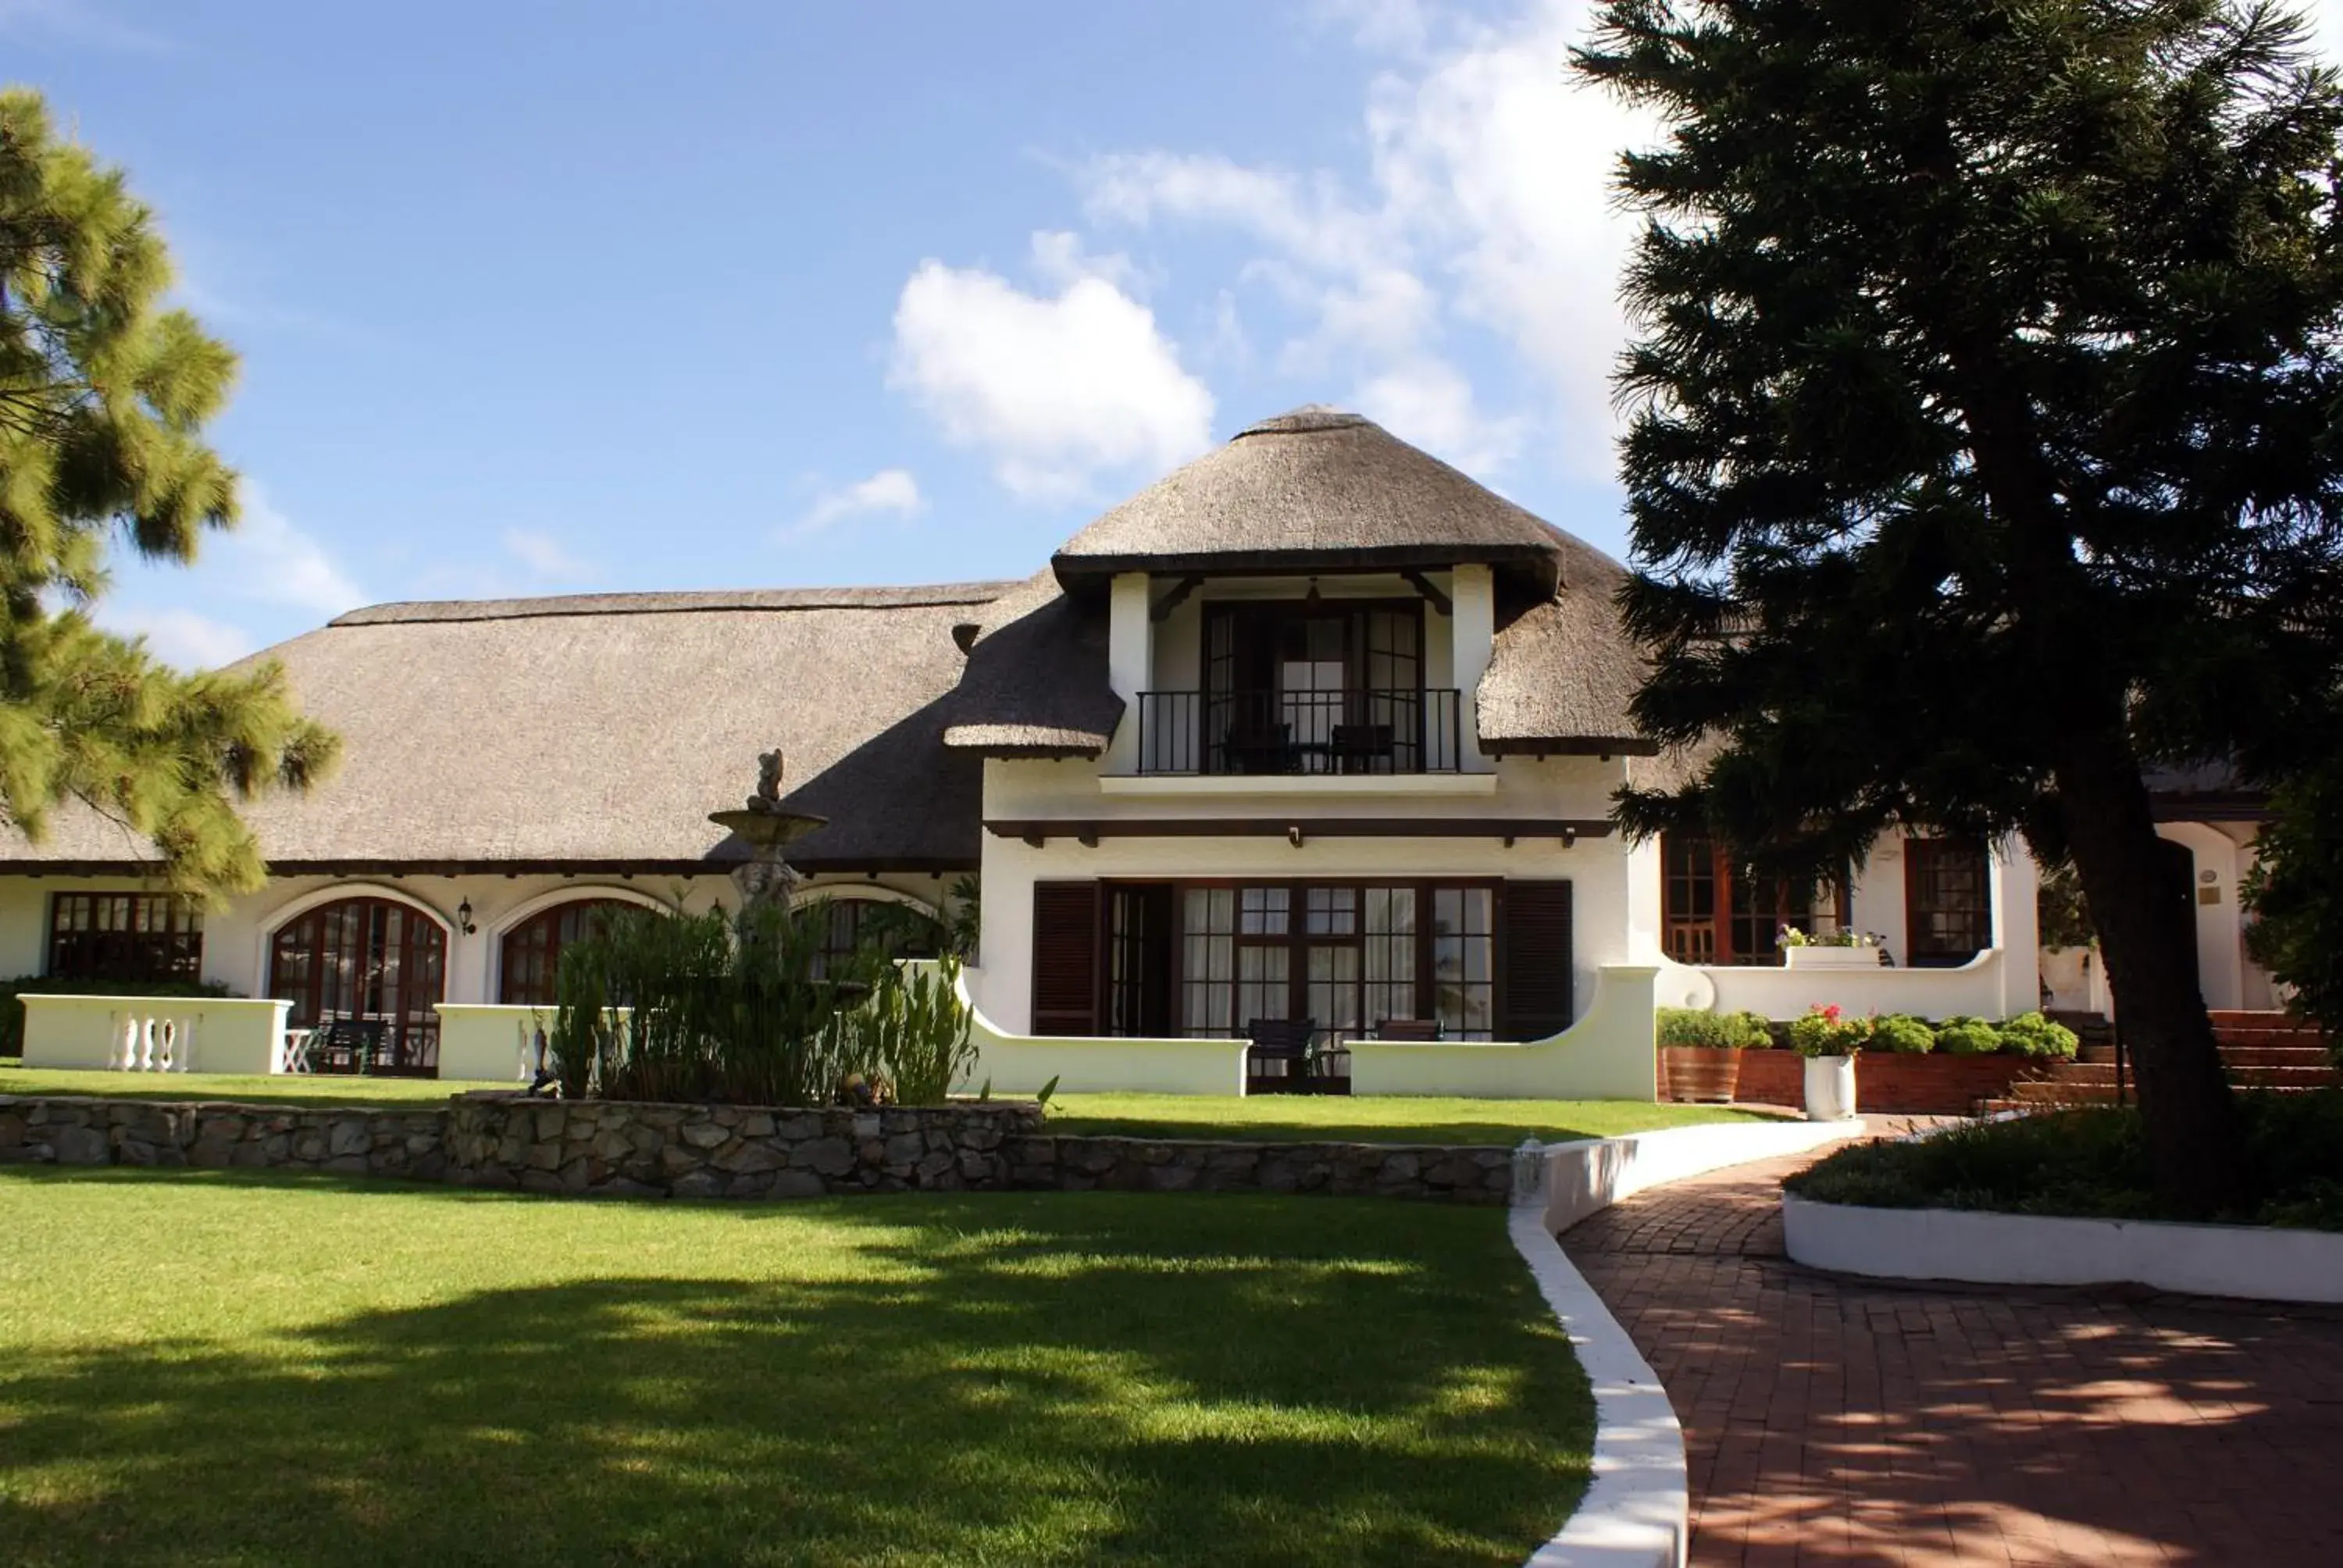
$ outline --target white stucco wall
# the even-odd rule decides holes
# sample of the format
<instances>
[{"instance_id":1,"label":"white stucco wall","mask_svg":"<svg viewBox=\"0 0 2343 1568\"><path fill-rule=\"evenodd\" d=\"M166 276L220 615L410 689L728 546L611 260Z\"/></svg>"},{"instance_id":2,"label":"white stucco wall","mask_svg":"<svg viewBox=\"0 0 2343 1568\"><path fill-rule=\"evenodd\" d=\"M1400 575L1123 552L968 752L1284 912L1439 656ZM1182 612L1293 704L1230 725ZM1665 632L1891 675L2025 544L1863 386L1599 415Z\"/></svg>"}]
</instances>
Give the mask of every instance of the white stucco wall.
<instances>
[{"instance_id":1,"label":"white stucco wall","mask_svg":"<svg viewBox=\"0 0 2343 1568\"><path fill-rule=\"evenodd\" d=\"M1060 879L1223 878L1567 878L1574 885L1574 1006L1581 1014L1590 1005L1602 966L1636 961L1629 928L1634 866L1657 861L1630 850L1619 837L1584 838L1566 849L1557 838L1521 839L1509 849L1498 838L1311 838L1297 849L1280 837L1103 837L1091 849L1068 837L1051 837L1040 848L987 832L981 848L985 909L976 1001L1004 1033L1021 1036L1031 1030L1032 888L1039 881ZM1503 759L1491 779L1457 781L1462 796L1377 793L1375 779L1318 780L1307 792L1229 793L1217 788L1233 780L1194 779L1195 790L1123 795L1101 789L1097 765L1087 760L991 759L984 765L986 819L1143 821L1152 818L1221 817L1271 819L1353 817L1603 819L1624 769L1620 759Z\"/></svg>"},{"instance_id":2,"label":"white stucco wall","mask_svg":"<svg viewBox=\"0 0 2343 1568\"><path fill-rule=\"evenodd\" d=\"M1849 890L1854 929L1883 936L1897 967L1854 971L1795 971L1776 966L1683 966L1660 956L1661 870L1654 845L1649 869L1637 871L1637 890L1648 890L1650 915L1637 913L1636 940L1660 967L1659 1005L1756 1011L1775 1019L1796 1018L1814 1006L1835 1004L1854 1011L1907 1012L1933 1019L1965 1013L1998 1019L2034 1010L2038 1005L2037 869L2021 845L2012 842L1992 846L1988 859L1992 948L1966 965L1953 969L1914 969L1908 966L1905 834L1881 838Z\"/></svg>"}]
</instances>

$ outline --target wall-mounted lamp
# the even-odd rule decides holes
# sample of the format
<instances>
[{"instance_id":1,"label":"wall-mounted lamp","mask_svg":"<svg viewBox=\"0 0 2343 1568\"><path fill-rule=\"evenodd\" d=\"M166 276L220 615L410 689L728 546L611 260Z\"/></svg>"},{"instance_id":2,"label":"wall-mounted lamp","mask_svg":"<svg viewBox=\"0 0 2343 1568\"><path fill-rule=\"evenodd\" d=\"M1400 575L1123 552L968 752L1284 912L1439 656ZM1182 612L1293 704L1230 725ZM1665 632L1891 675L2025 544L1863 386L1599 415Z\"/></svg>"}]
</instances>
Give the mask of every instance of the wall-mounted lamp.
<instances>
[{"instance_id":1,"label":"wall-mounted lamp","mask_svg":"<svg viewBox=\"0 0 2343 1568\"><path fill-rule=\"evenodd\" d=\"M477 929L473 920L473 910L468 898L460 902L457 913L457 920L460 932L467 936L476 934Z\"/></svg>"}]
</instances>

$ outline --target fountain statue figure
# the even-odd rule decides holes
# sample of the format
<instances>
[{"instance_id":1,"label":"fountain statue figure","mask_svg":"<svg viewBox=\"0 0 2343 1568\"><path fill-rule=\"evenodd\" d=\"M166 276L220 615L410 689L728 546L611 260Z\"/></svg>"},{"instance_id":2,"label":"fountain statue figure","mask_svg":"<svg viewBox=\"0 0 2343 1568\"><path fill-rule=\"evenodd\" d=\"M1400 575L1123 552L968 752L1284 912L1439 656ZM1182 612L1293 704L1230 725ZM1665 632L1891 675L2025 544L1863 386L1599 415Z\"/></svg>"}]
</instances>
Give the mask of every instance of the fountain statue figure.
<instances>
[{"instance_id":1,"label":"fountain statue figure","mask_svg":"<svg viewBox=\"0 0 2343 1568\"><path fill-rule=\"evenodd\" d=\"M757 786L741 809L712 812L709 820L732 832L748 845L751 854L732 873L743 898L745 911L774 904L786 909L800 875L785 861L786 846L800 836L828 823L827 817L785 809L781 803L784 760L780 748L759 755Z\"/></svg>"}]
</instances>

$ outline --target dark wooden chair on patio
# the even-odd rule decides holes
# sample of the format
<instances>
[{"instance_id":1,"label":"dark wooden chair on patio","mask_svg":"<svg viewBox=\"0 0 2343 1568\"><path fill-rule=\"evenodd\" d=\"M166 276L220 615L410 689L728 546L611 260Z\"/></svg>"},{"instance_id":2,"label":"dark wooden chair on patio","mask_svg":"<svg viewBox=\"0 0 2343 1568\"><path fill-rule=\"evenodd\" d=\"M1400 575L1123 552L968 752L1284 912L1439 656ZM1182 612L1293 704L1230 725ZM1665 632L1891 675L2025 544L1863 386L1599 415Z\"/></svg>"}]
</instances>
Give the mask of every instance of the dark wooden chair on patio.
<instances>
[{"instance_id":1,"label":"dark wooden chair on patio","mask_svg":"<svg viewBox=\"0 0 2343 1568\"><path fill-rule=\"evenodd\" d=\"M327 1021L312 1032L307 1049L311 1072L369 1074L381 1060L385 1025L382 1021L344 1019Z\"/></svg>"},{"instance_id":2,"label":"dark wooden chair on patio","mask_svg":"<svg viewBox=\"0 0 2343 1568\"><path fill-rule=\"evenodd\" d=\"M1249 1047L1246 1055L1246 1093L1311 1093L1311 1043L1315 1032L1314 1020L1295 1020L1256 1019L1248 1024Z\"/></svg>"}]
</instances>

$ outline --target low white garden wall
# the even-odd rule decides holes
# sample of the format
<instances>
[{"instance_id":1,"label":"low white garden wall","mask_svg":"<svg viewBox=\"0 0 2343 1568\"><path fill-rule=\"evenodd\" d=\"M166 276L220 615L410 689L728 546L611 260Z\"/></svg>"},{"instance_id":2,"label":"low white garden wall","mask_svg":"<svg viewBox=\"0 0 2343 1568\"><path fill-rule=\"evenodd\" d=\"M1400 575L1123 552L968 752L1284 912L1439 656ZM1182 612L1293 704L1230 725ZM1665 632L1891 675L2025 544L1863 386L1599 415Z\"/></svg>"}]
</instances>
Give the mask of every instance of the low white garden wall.
<instances>
[{"instance_id":1,"label":"low white garden wall","mask_svg":"<svg viewBox=\"0 0 2343 1568\"><path fill-rule=\"evenodd\" d=\"M1807 1267L1871 1277L2029 1285L2073 1286L2123 1282L2182 1293L2301 1302L2343 1303L2343 1234L2258 1227L2047 1217L1937 1210L1884 1209L1819 1202L1785 1194L1784 1214L1787 1255Z\"/></svg>"},{"instance_id":2,"label":"low white garden wall","mask_svg":"<svg viewBox=\"0 0 2343 1568\"><path fill-rule=\"evenodd\" d=\"M2026 974L2023 986L2013 986L2003 951L1996 948L1956 968L1792 969L1765 966L1689 966L1668 962L1664 967L1658 991L1658 1005L1710 1009L1721 1012L1751 1010L1775 1020L1795 1020L1815 1006L1835 1004L1855 1014L1901 1012L1935 1020L1964 1014L1998 1020L2036 1006L2036 976ZM2023 1005L2009 1005L2013 990L2020 996Z\"/></svg>"},{"instance_id":3,"label":"low white garden wall","mask_svg":"<svg viewBox=\"0 0 2343 1568\"><path fill-rule=\"evenodd\" d=\"M1621 1099L1654 1102L1658 1095L1655 1037L1655 966L1606 965L1598 970L1595 993L1586 1011L1570 1029L1545 1040L1523 1043L1451 1041L1415 1043L1358 1040L1350 1047L1353 1094L1454 1096L1482 1098Z\"/></svg>"},{"instance_id":4,"label":"low white garden wall","mask_svg":"<svg viewBox=\"0 0 2343 1568\"><path fill-rule=\"evenodd\" d=\"M1512 1238L1568 1336L1592 1386L1597 1413L1592 1483L1578 1509L1560 1532L1529 1559L1529 1568L1682 1568L1690 1534L1688 1479L1682 1430L1661 1382L1630 1337L1558 1243L1555 1233L1634 1191L1707 1171L1802 1151L1860 1133L1861 1123L1779 1122L1706 1125L1551 1145L1525 1143L1516 1157L1516 1201L1510 1221Z\"/></svg>"},{"instance_id":5,"label":"low white garden wall","mask_svg":"<svg viewBox=\"0 0 2343 1568\"><path fill-rule=\"evenodd\" d=\"M1599 971L1595 996L1586 1013L1571 1029L1544 1040L1525 1043L1357 1041L1350 1047L1353 1094L1655 1101L1657 1089L1653 981L1657 970L1651 966L1606 966ZM1244 1092L1246 1044L1242 1040L1020 1036L997 1028L974 1003L964 970L960 997L972 1010L979 1061L956 1088L971 1091L990 1080L996 1093L1031 1093L1055 1077L1061 1091L1226 1095Z\"/></svg>"},{"instance_id":6,"label":"low white garden wall","mask_svg":"<svg viewBox=\"0 0 2343 1568\"><path fill-rule=\"evenodd\" d=\"M260 1075L280 1070L287 1018L292 1004L281 1000L198 997L160 998L25 994L24 1064L28 1068L222 1073Z\"/></svg>"},{"instance_id":7,"label":"low white garden wall","mask_svg":"<svg viewBox=\"0 0 2343 1568\"><path fill-rule=\"evenodd\" d=\"M533 1081L538 1059L536 1046L540 1033L549 1040L554 1010L537 1006L442 1003L435 1007L439 1018L437 1075L441 1080L515 1082Z\"/></svg>"}]
</instances>

